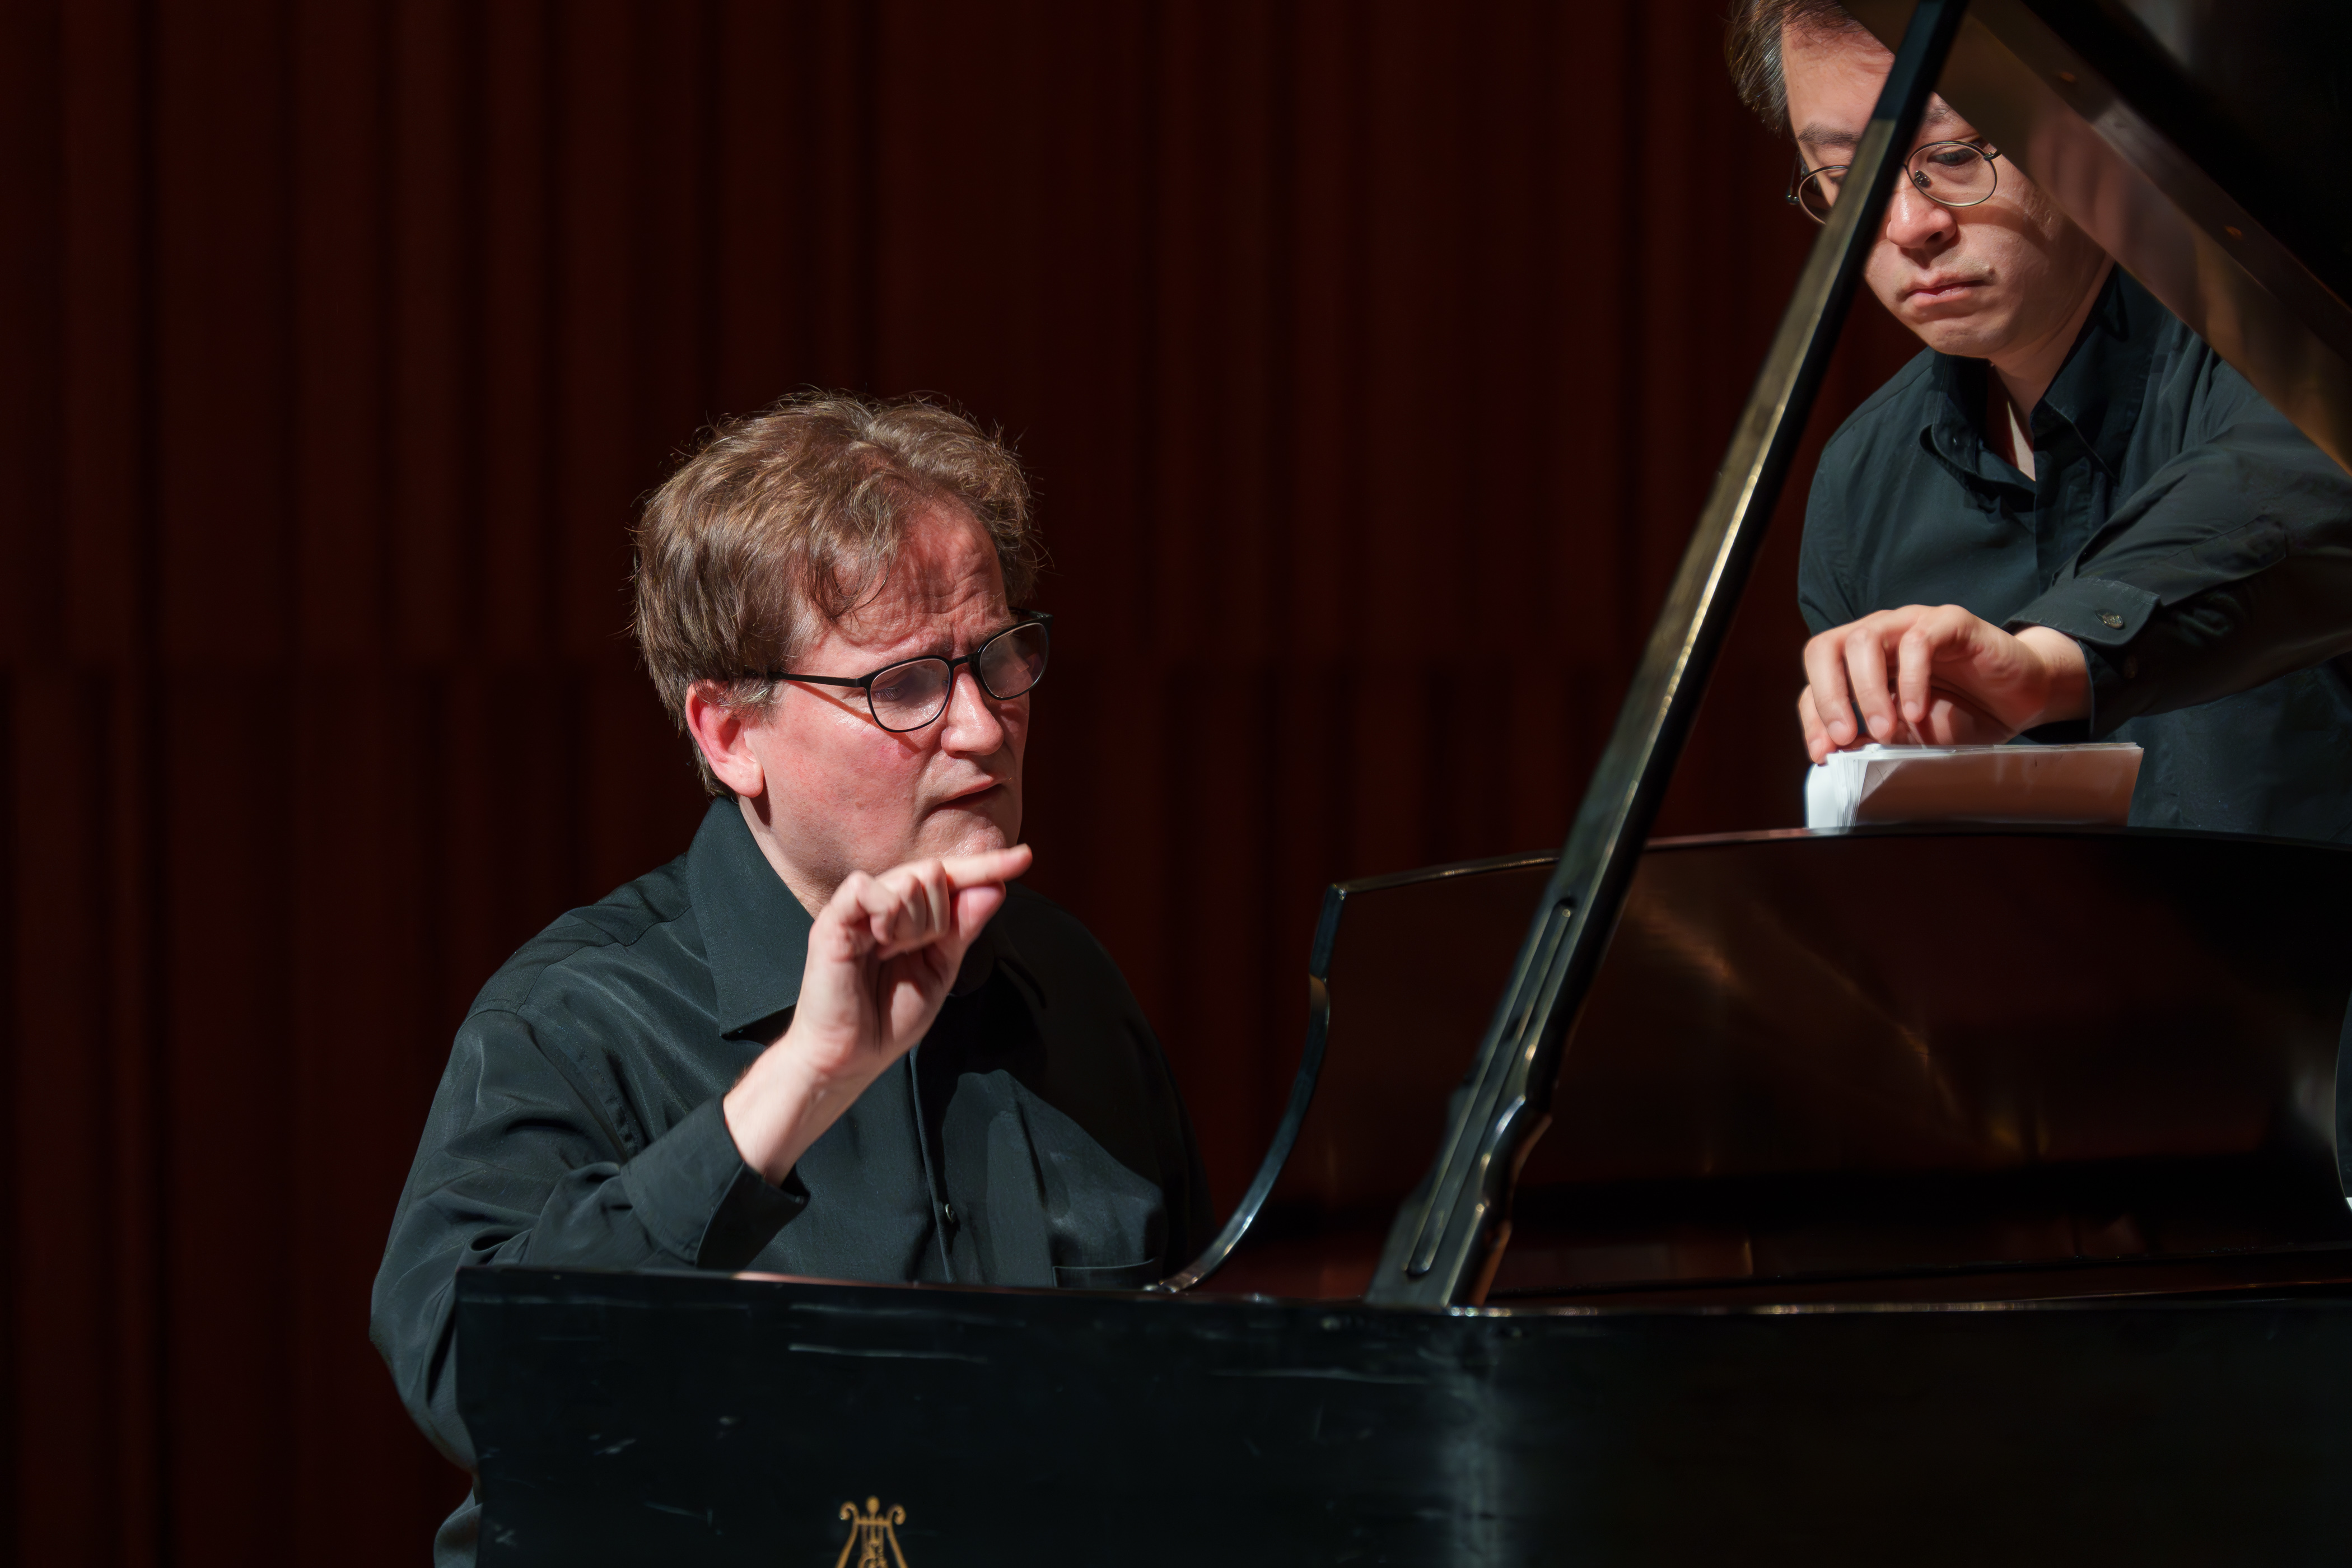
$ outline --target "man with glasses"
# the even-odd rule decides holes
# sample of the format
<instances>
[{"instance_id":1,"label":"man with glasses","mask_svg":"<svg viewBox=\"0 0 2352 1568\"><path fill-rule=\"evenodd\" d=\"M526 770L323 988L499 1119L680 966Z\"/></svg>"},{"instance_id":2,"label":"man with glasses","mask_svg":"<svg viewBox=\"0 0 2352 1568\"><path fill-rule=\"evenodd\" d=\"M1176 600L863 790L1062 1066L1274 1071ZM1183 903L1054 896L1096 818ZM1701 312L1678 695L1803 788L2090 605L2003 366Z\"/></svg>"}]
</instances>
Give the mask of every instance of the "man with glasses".
<instances>
[{"instance_id":1,"label":"man with glasses","mask_svg":"<svg viewBox=\"0 0 2352 1568\"><path fill-rule=\"evenodd\" d=\"M2336 840L2352 829L2352 480L2110 258L1949 105L1933 100L1865 269L1868 287L1928 349L1864 404L1827 445L1811 498L1801 565L1801 605L1812 630L1799 715L1812 758L1867 742L2115 739L2144 746L2134 823ZM1818 221L1832 207L1892 62L1885 49L1831 0L1741 0L1727 51L1744 99L1797 145L1789 203Z\"/></svg>"},{"instance_id":2,"label":"man with glasses","mask_svg":"<svg viewBox=\"0 0 2352 1568\"><path fill-rule=\"evenodd\" d=\"M941 406L806 396L720 428L648 501L637 534L635 630L649 670L715 798L687 855L549 926L490 980L458 1034L376 1281L372 1332L415 1419L456 1463L471 1465L456 1405L451 1288L458 1266L487 1263L769 1271L846 1279L1135 1289L1175 1271L1205 1244L1211 1215L1191 1128L1158 1044L1114 964L1075 919L1024 887L1022 767L1033 698L1049 661L1048 617L1014 609L1036 576L1028 486L1003 442ZM443 1529L438 1560L470 1563L478 1509L470 1500Z\"/></svg>"}]
</instances>

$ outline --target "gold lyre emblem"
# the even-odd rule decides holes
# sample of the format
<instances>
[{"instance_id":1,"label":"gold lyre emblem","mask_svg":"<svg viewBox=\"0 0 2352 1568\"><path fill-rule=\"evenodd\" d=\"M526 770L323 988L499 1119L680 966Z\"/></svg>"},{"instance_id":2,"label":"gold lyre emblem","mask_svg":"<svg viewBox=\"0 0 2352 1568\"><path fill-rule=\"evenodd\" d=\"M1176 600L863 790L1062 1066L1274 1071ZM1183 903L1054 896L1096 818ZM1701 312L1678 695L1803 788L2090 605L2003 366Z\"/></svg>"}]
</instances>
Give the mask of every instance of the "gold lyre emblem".
<instances>
[{"instance_id":1,"label":"gold lyre emblem","mask_svg":"<svg viewBox=\"0 0 2352 1568\"><path fill-rule=\"evenodd\" d=\"M835 1568L908 1568L895 1534L895 1526L907 1519L904 1508L895 1505L885 1513L879 1507L878 1499L869 1497L862 1512L852 1501L842 1504L837 1517L852 1522L852 1531L836 1562Z\"/></svg>"}]
</instances>

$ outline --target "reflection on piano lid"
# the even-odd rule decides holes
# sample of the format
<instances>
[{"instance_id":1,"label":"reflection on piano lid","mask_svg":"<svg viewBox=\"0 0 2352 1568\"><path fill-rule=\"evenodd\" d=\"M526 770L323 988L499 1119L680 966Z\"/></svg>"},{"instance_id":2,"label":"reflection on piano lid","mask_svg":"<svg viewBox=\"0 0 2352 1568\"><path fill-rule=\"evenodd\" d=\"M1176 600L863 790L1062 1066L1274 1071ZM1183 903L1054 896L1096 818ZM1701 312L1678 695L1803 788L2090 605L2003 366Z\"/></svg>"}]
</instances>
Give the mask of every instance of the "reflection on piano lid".
<instances>
[{"instance_id":1,"label":"reflection on piano lid","mask_svg":"<svg viewBox=\"0 0 2352 1568\"><path fill-rule=\"evenodd\" d=\"M2336 1064L2352 989L2352 852L2212 835L2098 829L1953 829L1769 834L1654 842L1644 854L1607 962L1567 1045L1547 1131L1517 1184L1512 1235L1488 1301L2015 1299L2124 1294L2352 1278L2352 1215L2341 1186ZM1317 1037L1301 1076L1316 1079L1256 1218L1226 1258L1211 1251L1207 1288L1297 1298L1352 1298L1365 1289L1390 1216L1432 1156L1440 1129L1430 1110L1464 1076L1483 1003L1503 986L1509 936L1551 870L1551 856L1527 856L1343 884L1328 894L1316 947ZM2026 910L2071 910L2061 942Z\"/></svg>"},{"instance_id":2,"label":"reflection on piano lid","mask_svg":"<svg viewBox=\"0 0 2352 1568\"><path fill-rule=\"evenodd\" d=\"M1599 1561L2335 1561L2352 1534L2352 1226L2341 1184L2345 1089L2336 1069L2352 973L2352 849L2137 830L1876 830L1644 845L1927 95L1956 41L1947 95L2339 462L2352 450L2345 206L2327 166L2345 140L2347 6L2328 0L1987 0L1963 28L1964 0L1847 0L1898 47L1886 89L1796 290L1562 853L1344 885L1325 910L1302 1072L1276 1146L1210 1254L1159 1294L1119 1296L525 1268L465 1269L457 1280L458 1401L478 1462L483 1563L845 1562L884 1516L899 1561L1493 1564Z\"/></svg>"},{"instance_id":3,"label":"reflection on piano lid","mask_svg":"<svg viewBox=\"0 0 2352 1568\"><path fill-rule=\"evenodd\" d=\"M2352 204L2342 199L2347 105L2352 103L2352 5L2313 0L1974 0L1943 72L1941 95L2046 190L2067 214L2337 462L2352 468ZM1902 0L1846 0L1847 8L1893 47L1911 11Z\"/></svg>"}]
</instances>

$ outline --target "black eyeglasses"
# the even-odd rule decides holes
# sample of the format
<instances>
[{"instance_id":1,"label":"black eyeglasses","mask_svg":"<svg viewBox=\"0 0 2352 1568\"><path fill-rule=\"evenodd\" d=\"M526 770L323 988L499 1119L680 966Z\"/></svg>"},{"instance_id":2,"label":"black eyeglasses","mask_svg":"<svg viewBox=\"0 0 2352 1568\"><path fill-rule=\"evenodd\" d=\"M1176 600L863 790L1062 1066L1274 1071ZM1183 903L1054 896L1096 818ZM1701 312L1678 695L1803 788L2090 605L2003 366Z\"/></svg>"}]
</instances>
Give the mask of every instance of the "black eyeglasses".
<instances>
[{"instance_id":1,"label":"black eyeglasses","mask_svg":"<svg viewBox=\"0 0 2352 1568\"><path fill-rule=\"evenodd\" d=\"M971 653L953 658L929 657L902 661L857 679L772 670L763 672L761 679L862 688L876 722L885 730L901 733L921 729L935 721L946 710L958 668L969 664L981 689L996 700L1010 700L1032 690L1043 678L1049 650L1051 614L1038 612L990 638Z\"/></svg>"},{"instance_id":2,"label":"black eyeglasses","mask_svg":"<svg viewBox=\"0 0 2352 1568\"><path fill-rule=\"evenodd\" d=\"M1997 188L1997 150L1970 142L1945 141L1922 144L1909 156L1902 174L1920 194L1948 207L1969 207L1990 199ZM1801 208L1817 223L1825 223L1851 164L1833 164L1808 170L1800 153L1785 200Z\"/></svg>"}]
</instances>

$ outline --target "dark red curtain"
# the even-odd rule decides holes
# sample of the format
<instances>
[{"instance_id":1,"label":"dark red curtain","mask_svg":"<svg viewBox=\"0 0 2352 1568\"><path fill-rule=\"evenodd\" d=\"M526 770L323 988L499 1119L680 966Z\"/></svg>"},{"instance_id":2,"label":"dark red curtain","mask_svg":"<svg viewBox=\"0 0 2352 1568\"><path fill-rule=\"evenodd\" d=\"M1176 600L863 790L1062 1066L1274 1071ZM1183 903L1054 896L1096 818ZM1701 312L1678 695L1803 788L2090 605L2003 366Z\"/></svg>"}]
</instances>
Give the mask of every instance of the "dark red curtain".
<instances>
[{"instance_id":1,"label":"dark red curtain","mask_svg":"<svg viewBox=\"0 0 2352 1568\"><path fill-rule=\"evenodd\" d=\"M1014 435L1042 491L1059 647L1030 760L1037 885L1078 910L1122 963L1166 1037L1223 1198L1239 1191L1276 1118L1305 1015L1299 972L1328 880L1556 843L1565 827L1812 230L1780 202L1788 155L1735 104L1719 65L1715 4L1003 3L776 4L762 0L5 0L0 6L0 1032L9 1093L0 1535L22 1563L415 1563L462 1483L408 1426L363 1335L369 1281L451 1032L478 984L541 923L683 849L702 801L622 635L630 509L705 420L808 384L948 394ZM1667 831L1759 828L1796 820L1794 505L1786 506L1666 816ZM1865 304L1813 438L1899 363L1905 342Z\"/></svg>"}]
</instances>

